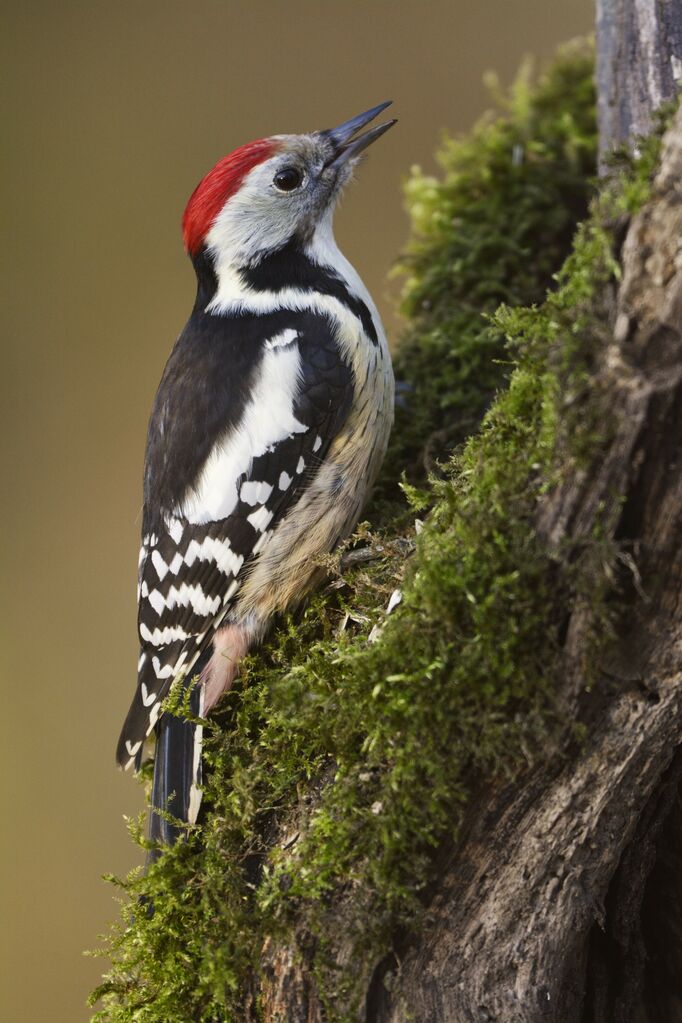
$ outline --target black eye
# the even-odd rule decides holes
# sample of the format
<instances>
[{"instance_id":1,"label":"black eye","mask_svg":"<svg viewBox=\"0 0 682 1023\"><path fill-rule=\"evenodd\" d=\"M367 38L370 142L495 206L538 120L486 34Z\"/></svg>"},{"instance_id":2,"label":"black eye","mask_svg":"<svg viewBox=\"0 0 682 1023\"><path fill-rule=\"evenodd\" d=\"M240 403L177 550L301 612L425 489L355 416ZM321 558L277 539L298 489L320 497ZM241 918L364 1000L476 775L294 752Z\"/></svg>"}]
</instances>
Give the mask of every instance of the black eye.
<instances>
[{"instance_id":1,"label":"black eye","mask_svg":"<svg viewBox=\"0 0 682 1023\"><path fill-rule=\"evenodd\" d=\"M275 187L281 191L288 192L292 191L301 185L303 178L302 174L296 167L285 167L276 173L273 180Z\"/></svg>"}]
</instances>

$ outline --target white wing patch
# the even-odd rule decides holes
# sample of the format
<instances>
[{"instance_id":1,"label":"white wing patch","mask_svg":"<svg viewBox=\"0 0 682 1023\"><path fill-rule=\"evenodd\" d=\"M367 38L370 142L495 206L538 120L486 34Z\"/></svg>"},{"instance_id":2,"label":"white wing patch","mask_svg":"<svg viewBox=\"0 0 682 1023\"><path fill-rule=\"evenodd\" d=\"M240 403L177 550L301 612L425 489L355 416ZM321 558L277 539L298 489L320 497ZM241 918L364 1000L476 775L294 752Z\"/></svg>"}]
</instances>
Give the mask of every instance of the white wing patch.
<instances>
[{"instance_id":1,"label":"white wing patch","mask_svg":"<svg viewBox=\"0 0 682 1023\"><path fill-rule=\"evenodd\" d=\"M188 655L188 651L182 651L179 657L175 663L162 664L160 658L156 655L152 657L152 663L156 677L162 680L176 676L185 666ZM190 670L199 655L196 652L193 658L186 670ZM148 727L148 735L153 725Z\"/></svg>"},{"instance_id":2,"label":"white wing patch","mask_svg":"<svg viewBox=\"0 0 682 1023\"><path fill-rule=\"evenodd\" d=\"M162 665L159 657L156 656L152 658L152 662L157 679L166 679L174 675L174 666L171 664Z\"/></svg>"},{"instance_id":3,"label":"white wing patch","mask_svg":"<svg viewBox=\"0 0 682 1023\"><path fill-rule=\"evenodd\" d=\"M232 551L229 541L208 536L200 543L195 540L191 541L184 556L184 563L190 568L197 558L201 561L212 561L216 563L222 572L237 576L245 558L241 555L237 555Z\"/></svg>"},{"instance_id":4,"label":"white wing patch","mask_svg":"<svg viewBox=\"0 0 682 1023\"><path fill-rule=\"evenodd\" d=\"M280 347L285 347L299 338L299 332L292 328L287 328L279 334L270 339L265 342L265 347L268 349L272 349Z\"/></svg>"},{"instance_id":5,"label":"white wing patch","mask_svg":"<svg viewBox=\"0 0 682 1023\"><path fill-rule=\"evenodd\" d=\"M254 557L259 553L263 546L269 534L266 529L261 535L253 546L252 553Z\"/></svg>"},{"instance_id":6,"label":"white wing patch","mask_svg":"<svg viewBox=\"0 0 682 1023\"><path fill-rule=\"evenodd\" d=\"M163 559L158 550L152 550L151 561L157 573L159 580L163 580L169 569L169 567Z\"/></svg>"},{"instance_id":7,"label":"white wing patch","mask_svg":"<svg viewBox=\"0 0 682 1023\"><path fill-rule=\"evenodd\" d=\"M251 396L239 424L228 437L218 443L208 457L195 485L186 495L177 512L193 523L204 523L225 518L233 511L238 502L237 483L240 476L248 474L252 461L283 440L294 434L306 432L308 428L294 417L294 406L297 395L301 370L300 354L297 345L291 344L266 350ZM160 567L153 561L158 572Z\"/></svg>"},{"instance_id":8,"label":"white wing patch","mask_svg":"<svg viewBox=\"0 0 682 1023\"><path fill-rule=\"evenodd\" d=\"M247 519L258 532L263 532L265 531L273 516L273 512L269 510L263 505L254 512L250 514Z\"/></svg>"},{"instance_id":9,"label":"white wing patch","mask_svg":"<svg viewBox=\"0 0 682 1023\"><path fill-rule=\"evenodd\" d=\"M178 606L191 606L195 613L203 616L214 615L220 607L220 596L210 597L205 594L200 584L190 585L183 583L178 588L171 586L165 599L166 607L171 608Z\"/></svg>"},{"instance_id":10,"label":"white wing patch","mask_svg":"<svg viewBox=\"0 0 682 1023\"><path fill-rule=\"evenodd\" d=\"M157 694L153 692L151 694L149 693L146 685L143 680L141 683L141 696L144 707L149 707L155 702L157 698Z\"/></svg>"},{"instance_id":11,"label":"white wing patch","mask_svg":"<svg viewBox=\"0 0 682 1023\"><path fill-rule=\"evenodd\" d=\"M139 629L141 639L157 647L179 640L184 641L189 638L188 634L181 626L168 626L151 630L141 621Z\"/></svg>"},{"instance_id":12,"label":"white wing patch","mask_svg":"<svg viewBox=\"0 0 682 1023\"><path fill-rule=\"evenodd\" d=\"M184 530L184 523L179 519L167 516L166 519L166 525L169 533L176 545L180 543Z\"/></svg>"},{"instance_id":13,"label":"white wing patch","mask_svg":"<svg viewBox=\"0 0 682 1023\"><path fill-rule=\"evenodd\" d=\"M230 585L223 598L223 605L226 605L232 598L236 592L240 585L239 581L235 579ZM203 633L201 637L197 637L197 643L199 643L203 637Z\"/></svg>"},{"instance_id":14,"label":"white wing patch","mask_svg":"<svg viewBox=\"0 0 682 1023\"><path fill-rule=\"evenodd\" d=\"M251 481L243 482L240 492L241 500L252 506L266 503L272 492L273 488L268 482Z\"/></svg>"}]
</instances>

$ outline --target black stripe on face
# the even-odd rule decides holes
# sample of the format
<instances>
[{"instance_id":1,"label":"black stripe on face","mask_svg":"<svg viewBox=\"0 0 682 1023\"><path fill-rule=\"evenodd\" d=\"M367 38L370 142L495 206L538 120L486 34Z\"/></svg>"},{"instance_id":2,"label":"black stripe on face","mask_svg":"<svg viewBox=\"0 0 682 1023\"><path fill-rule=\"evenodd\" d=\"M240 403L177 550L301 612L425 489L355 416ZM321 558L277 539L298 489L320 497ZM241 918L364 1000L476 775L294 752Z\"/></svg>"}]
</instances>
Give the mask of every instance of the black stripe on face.
<instances>
[{"instance_id":1,"label":"black stripe on face","mask_svg":"<svg viewBox=\"0 0 682 1023\"><path fill-rule=\"evenodd\" d=\"M374 345L378 345L378 338L371 314L366 304L359 298L351 293L342 278L330 267L319 265L312 261L295 241L290 241L286 246L266 256L255 266L243 268L241 274L244 282L257 291L280 291L289 287L294 287L331 296L340 301L361 321L364 332Z\"/></svg>"}]
</instances>

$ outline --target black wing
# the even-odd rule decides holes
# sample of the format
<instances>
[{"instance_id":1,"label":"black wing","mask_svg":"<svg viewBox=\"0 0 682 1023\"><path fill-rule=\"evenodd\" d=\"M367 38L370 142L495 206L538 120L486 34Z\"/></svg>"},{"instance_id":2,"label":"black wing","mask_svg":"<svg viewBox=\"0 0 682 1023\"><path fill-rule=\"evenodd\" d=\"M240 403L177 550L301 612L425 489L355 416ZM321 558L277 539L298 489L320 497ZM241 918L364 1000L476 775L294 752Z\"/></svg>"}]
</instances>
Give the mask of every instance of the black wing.
<instances>
[{"instance_id":1,"label":"black wing","mask_svg":"<svg viewBox=\"0 0 682 1023\"><path fill-rule=\"evenodd\" d=\"M325 316L287 311L264 316L205 317L214 324L200 323L198 332L187 329L178 341L164 373L150 422L145 471L145 505L139 579L139 629L141 646L138 687L119 741L117 758L124 766L140 757L144 740L156 724L163 698L177 674L192 671L235 598L243 571L257 556L264 538L301 496L347 416L353 397L353 372L340 356L331 322ZM214 516L222 488L230 514ZM291 387L293 363L297 365L295 389ZM291 397L291 421L285 414ZM247 460L244 456L249 444L254 445Z\"/></svg>"}]
</instances>

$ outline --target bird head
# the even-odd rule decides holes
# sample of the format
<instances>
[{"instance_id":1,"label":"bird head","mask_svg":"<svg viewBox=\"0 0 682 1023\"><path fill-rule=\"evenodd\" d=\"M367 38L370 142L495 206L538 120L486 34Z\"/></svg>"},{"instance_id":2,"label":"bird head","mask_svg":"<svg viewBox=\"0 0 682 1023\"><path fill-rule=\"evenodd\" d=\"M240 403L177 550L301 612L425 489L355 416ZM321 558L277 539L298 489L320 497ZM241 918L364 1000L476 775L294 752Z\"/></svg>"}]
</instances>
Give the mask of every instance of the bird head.
<instances>
[{"instance_id":1,"label":"bird head","mask_svg":"<svg viewBox=\"0 0 682 1023\"><path fill-rule=\"evenodd\" d=\"M362 129L390 104L386 101L334 128L301 135L278 135L246 144L225 157L204 177L191 196L183 216L183 232L186 249L194 259L205 252L217 270L221 265L242 266L255 265L266 255L297 239L303 244L311 241L319 227L330 229L333 208L361 153L397 122L390 120L361 133Z\"/></svg>"}]
</instances>

